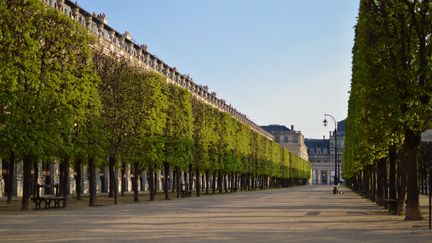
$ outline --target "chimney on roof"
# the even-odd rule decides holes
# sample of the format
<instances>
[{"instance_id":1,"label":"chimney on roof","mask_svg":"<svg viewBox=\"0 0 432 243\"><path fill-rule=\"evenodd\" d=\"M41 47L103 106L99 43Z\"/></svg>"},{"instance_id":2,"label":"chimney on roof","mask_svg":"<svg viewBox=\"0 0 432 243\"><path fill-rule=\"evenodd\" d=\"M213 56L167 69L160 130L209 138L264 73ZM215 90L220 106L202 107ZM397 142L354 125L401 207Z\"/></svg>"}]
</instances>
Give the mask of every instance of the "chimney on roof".
<instances>
[{"instance_id":1,"label":"chimney on roof","mask_svg":"<svg viewBox=\"0 0 432 243\"><path fill-rule=\"evenodd\" d=\"M126 39L131 40L132 40L132 38L131 34L127 31L125 31L125 33L123 35Z\"/></svg>"},{"instance_id":2,"label":"chimney on roof","mask_svg":"<svg viewBox=\"0 0 432 243\"><path fill-rule=\"evenodd\" d=\"M325 140L325 135L323 135L323 140Z\"/></svg>"},{"instance_id":3,"label":"chimney on roof","mask_svg":"<svg viewBox=\"0 0 432 243\"><path fill-rule=\"evenodd\" d=\"M291 125L291 130L294 131L294 125Z\"/></svg>"}]
</instances>

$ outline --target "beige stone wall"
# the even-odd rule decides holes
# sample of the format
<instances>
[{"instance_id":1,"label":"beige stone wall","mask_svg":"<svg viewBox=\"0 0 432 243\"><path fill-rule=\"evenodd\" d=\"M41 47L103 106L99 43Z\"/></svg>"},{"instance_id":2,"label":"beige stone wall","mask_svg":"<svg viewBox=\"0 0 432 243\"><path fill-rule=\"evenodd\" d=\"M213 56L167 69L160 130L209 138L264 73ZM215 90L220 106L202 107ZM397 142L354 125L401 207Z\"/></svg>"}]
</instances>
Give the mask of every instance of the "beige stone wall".
<instances>
[{"instance_id":1,"label":"beige stone wall","mask_svg":"<svg viewBox=\"0 0 432 243\"><path fill-rule=\"evenodd\" d=\"M299 131L285 131L283 132L275 133L274 136L278 136L280 140L275 140L285 148L289 150L292 153L308 161L309 159L307 151L307 148L304 142L304 135Z\"/></svg>"}]
</instances>

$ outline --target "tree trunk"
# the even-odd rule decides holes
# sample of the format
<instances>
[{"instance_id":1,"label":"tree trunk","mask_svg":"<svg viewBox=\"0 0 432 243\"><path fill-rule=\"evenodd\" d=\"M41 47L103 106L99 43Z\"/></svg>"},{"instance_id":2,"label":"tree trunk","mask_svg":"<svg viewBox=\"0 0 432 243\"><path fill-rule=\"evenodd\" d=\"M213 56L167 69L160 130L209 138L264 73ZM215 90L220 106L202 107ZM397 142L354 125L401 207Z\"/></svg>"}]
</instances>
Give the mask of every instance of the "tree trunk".
<instances>
[{"instance_id":1,"label":"tree trunk","mask_svg":"<svg viewBox=\"0 0 432 243\"><path fill-rule=\"evenodd\" d=\"M13 153L11 153L9 159L8 169L8 173L7 194L7 202L9 205L12 201L13 193L13 185L15 174L15 167L14 169L15 161L15 154Z\"/></svg>"},{"instance_id":2,"label":"tree trunk","mask_svg":"<svg viewBox=\"0 0 432 243\"><path fill-rule=\"evenodd\" d=\"M388 208L390 212L396 213L397 208L396 207L397 194L396 175L396 163L397 155L395 146L391 146L389 149L389 182L388 186L389 194L389 203Z\"/></svg>"},{"instance_id":3,"label":"tree trunk","mask_svg":"<svg viewBox=\"0 0 432 243\"><path fill-rule=\"evenodd\" d=\"M139 192L138 188L139 174L139 163L137 162L134 163L133 172L133 176L132 183L134 194L134 202L137 203L139 202Z\"/></svg>"},{"instance_id":4,"label":"tree trunk","mask_svg":"<svg viewBox=\"0 0 432 243\"><path fill-rule=\"evenodd\" d=\"M362 189L363 187L362 193L366 194L363 196L367 197L368 192L369 188L368 182L369 178L368 179L367 169L365 168L362 172Z\"/></svg>"},{"instance_id":5,"label":"tree trunk","mask_svg":"<svg viewBox=\"0 0 432 243\"><path fill-rule=\"evenodd\" d=\"M404 206L406 194L406 175L405 171L407 171L403 168L405 165L399 161L397 171L398 180L397 203L395 213L397 215L402 215L404 211Z\"/></svg>"},{"instance_id":6,"label":"tree trunk","mask_svg":"<svg viewBox=\"0 0 432 243\"><path fill-rule=\"evenodd\" d=\"M126 174L125 172L126 168L126 164L123 162L122 161L121 174L121 197L124 197L125 196L124 192L125 194L126 181L125 174Z\"/></svg>"},{"instance_id":7,"label":"tree trunk","mask_svg":"<svg viewBox=\"0 0 432 243\"><path fill-rule=\"evenodd\" d=\"M154 188L154 194L156 197L157 192L159 189L159 179L158 174L155 168L154 175L154 181L155 179L154 183L155 187Z\"/></svg>"},{"instance_id":8,"label":"tree trunk","mask_svg":"<svg viewBox=\"0 0 432 243\"><path fill-rule=\"evenodd\" d=\"M181 186L182 178L182 171L179 169L176 170L177 174L177 178L176 176L177 181L176 186L177 184L177 198L180 198L180 192L182 189L182 184Z\"/></svg>"},{"instance_id":9,"label":"tree trunk","mask_svg":"<svg viewBox=\"0 0 432 243\"><path fill-rule=\"evenodd\" d=\"M376 167L377 169L377 173L376 171L377 177L377 182L376 199L376 203L380 206L384 206L384 174L386 159L384 158L382 158L378 160L378 163Z\"/></svg>"},{"instance_id":10,"label":"tree trunk","mask_svg":"<svg viewBox=\"0 0 432 243\"><path fill-rule=\"evenodd\" d=\"M110 156L109 159L109 197L112 198L114 197L114 188L116 187L115 184L115 160L114 156Z\"/></svg>"},{"instance_id":11,"label":"tree trunk","mask_svg":"<svg viewBox=\"0 0 432 243\"><path fill-rule=\"evenodd\" d=\"M35 198L38 194L37 190L38 190L37 184L38 186L39 182L38 184L39 175L38 177L39 173L39 170L38 161L34 160L36 161L33 161L33 171L34 169L33 178L33 195Z\"/></svg>"},{"instance_id":12,"label":"tree trunk","mask_svg":"<svg viewBox=\"0 0 432 243\"><path fill-rule=\"evenodd\" d=\"M235 191L238 191L238 173L235 173L235 179L234 177L235 186L234 184L235 188Z\"/></svg>"},{"instance_id":13,"label":"tree trunk","mask_svg":"<svg viewBox=\"0 0 432 243\"><path fill-rule=\"evenodd\" d=\"M210 174L208 170L205 172L205 179L206 195L210 194L209 193L209 176Z\"/></svg>"},{"instance_id":14,"label":"tree trunk","mask_svg":"<svg viewBox=\"0 0 432 243\"><path fill-rule=\"evenodd\" d=\"M189 177L188 176L189 181L189 185L188 186L190 187L188 188L190 192L191 191L193 190L193 170L192 165L189 165L189 173L188 171Z\"/></svg>"},{"instance_id":15,"label":"tree trunk","mask_svg":"<svg viewBox=\"0 0 432 243\"><path fill-rule=\"evenodd\" d=\"M216 191L216 171L213 172L212 181L212 191L214 195Z\"/></svg>"},{"instance_id":16,"label":"tree trunk","mask_svg":"<svg viewBox=\"0 0 432 243\"><path fill-rule=\"evenodd\" d=\"M81 184L82 178L82 160L81 158L77 158L76 160L75 167L76 177L75 175L76 191L76 198L77 200L81 200L82 195L82 182Z\"/></svg>"},{"instance_id":17,"label":"tree trunk","mask_svg":"<svg viewBox=\"0 0 432 243\"><path fill-rule=\"evenodd\" d=\"M383 167L382 175L383 179L383 185L384 203L384 208L387 209L388 209L388 203L385 203L389 201L388 188L388 181L387 164L387 159L386 159L384 164Z\"/></svg>"},{"instance_id":18,"label":"tree trunk","mask_svg":"<svg viewBox=\"0 0 432 243\"><path fill-rule=\"evenodd\" d=\"M371 201L374 202L376 201L376 191L377 187L376 178L376 165L372 165L374 166L371 166L370 171L371 175L372 187L371 186L372 192Z\"/></svg>"},{"instance_id":19,"label":"tree trunk","mask_svg":"<svg viewBox=\"0 0 432 243\"><path fill-rule=\"evenodd\" d=\"M244 191L245 189L244 177L245 177L244 173L243 172L240 176L240 191Z\"/></svg>"},{"instance_id":20,"label":"tree trunk","mask_svg":"<svg viewBox=\"0 0 432 243\"><path fill-rule=\"evenodd\" d=\"M154 173L154 169L153 164L150 164L148 172L148 179L149 189L150 201L154 201L155 197L154 190L154 177L153 179Z\"/></svg>"},{"instance_id":21,"label":"tree trunk","mask_svg":"<svg viewBox=\"0 0 432 243\"><path fill-rule=\"evenodd\" d=\"M420 133L416 133L408 128L405 132L404 151L407 155L403 157L404 160L407 178L407 202L406 207L405 220L422 220L423 218L420 211L419 199L418 176L418 168L417 164L418 158L418 153L420 142Z\"/></svg>"},{"instance_id":22,"label":"tree trunk","mask_svg":"<svg viewBox=\"0 0 432 243\"><path fill-rule=\"evenodd\" d=\"M95 206L96 206L96 167L95 162L93 157L89 157L88 165L89 167L89 193L90 191L89 205L90 207Z\"/></svg>"},{"instance_id":23,"label":"tree trunk","mask_svg":"<svg viewBox=\"0 0 432 243\"><path fill-rule=\"evenodd\" d=\"M233 193L234 191L235 184L234 183L234 173L231 173L230 177L229 175L230 187L230 192Z\"/></svg>"},{"instance_id":24,"label":"tree trunk","mask_svg":"<svg viewBox=\"0 0 432 243\"><path fill-rule=\"evenodd\" d=\"M175 179L177 178L175 169L173 169L173 176L172 180L173 182L172 193L174 193L177 187L176 184L177 180Z\"/></svg>"},{"instance_id":25,"label":"tree trunk","mask_svg":"<svg viewBox=\"0 0 432 243\"><path fill-rule=\"evenodd\" d=\"M66 208L68 203L69 185L69 175L70 171L69 162L69 158L67 157L65 157L61 162L62 171L61 176L62 183L61 184L61 194L65 199L64 203L64 207Z\"/></svg>"},{"instance_id":26,"label":"tree trunk","mask_svg":"<svg viewBox=\"0 0 432 243\"><path fill-rule=\"evenodd\" d=\"M200 173L198 167L197 167L195 171L196 177L196 196L199 197L200 197L201 182Z\"/></svg>"},{"instance_id":27,"label":"tree trunk","mask_svg":"<svg viewBox=\"0 0 432 243\"><path fill-rule=\"evenodd\" d=\"M253 173L251 179L252 186L252 190L255 191L256 189L255 176Z\"/></svg>"},{"instance_id":28,"label":"tree trunk","mask_svg":"<svg viewBox=\"0 0 432 243\"><path fill-rule=\"evenodd\" d=\"M31 176L31 168L33 164L33 158L31 155L27 155L24 157L23 164L23 193L21 206L21 210L29 210L30 201L31 193L31 183L32 185Z\"/></svg>"},{"instance_id":29,"label":"tree trunk","mask_svg":"<svg viewBox=\"0 0 432 243\"><path fill-rule=\"evenodd\" d=\"M223 180L221 171L219 171L218 174L218 184L217 182L218 186L218 189L219 193L222 193L223 187L222 189Z\"/></svg>"},{"instance_id":30,"label":"tree trunk","mask_svg":"<svg viewBox=\"0 0 432 243\"><path fill-rule=\"evenodd\" d=\"M110 156L109 159L109 163L110 189L110 197L115 197L114 198L114 204L117 205L118 203L118 179L116 167L116 159L112 156ZM112 196L111 195L112 192Z\"/></svg>"},{"instance_id":31,"label":"tree trunk","mask_svg":"<svg viewBox=\"0 0 432 243\"><path fill-rule=\"evenodd\" d=\"M164 167L164 186L165 200L169 200L170 199L169 196L169 187L168 189L169 181L168 182L169 174L169 167L170 167L168 163L165 162L163 163Z\"/></svg>"}]
</instances>

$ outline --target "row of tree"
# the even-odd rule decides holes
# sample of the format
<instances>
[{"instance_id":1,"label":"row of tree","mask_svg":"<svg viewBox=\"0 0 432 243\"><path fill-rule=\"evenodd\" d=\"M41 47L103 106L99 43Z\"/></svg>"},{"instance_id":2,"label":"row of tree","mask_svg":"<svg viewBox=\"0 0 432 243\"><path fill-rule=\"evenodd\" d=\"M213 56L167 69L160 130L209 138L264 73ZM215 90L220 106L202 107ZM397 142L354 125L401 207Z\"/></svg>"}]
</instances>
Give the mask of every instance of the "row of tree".
<instances>
[{"instance_id":1,"label":"row of tree","mask_svg":"<svg viewBox=\"0 0 432 243\"><path fill-rule=\"evenodd\" d=\"M0 150L2 157L9 161L9 179L13 178L13 163L23 161L24 183L21 209L25 210L29 208L32 184L37 183L37 176L32 177L32 169L36 176L39 161L60 161L60 183L61 191L67 202L69 169L73 164L80 182L82 164L88 164L90 183L90 207L96 204L96 171L101 164L109 163L110 195L118 202L116 169L130 163L133 171L133 186L135 193L135 201L138 201L138 176L144 169L149 173L150 200L154 199L155 187L153 175L156 170L163 170L166 178L172 169L178 182L183 172L189 171L189 179L195 172L197 192L199 196L200 175L204 174L207 181L212 174L221 184L228 175L231 180L248 181L263 187L272 181L279 185L288 185L287 179L307 179L310 175L309 163L290 153L229 115L200 100L176 84L168 83L166 78L154 72L137 68L122 58L99 53L92 54L89 44L95 38L78 24L57 11L45 6L37 0L18 0L14 1L0 0L0 82ZM164 189L168 198L168 188L166 179ZM178 192L181 183L176 183ZM81 189L77 187L77 193L81 194ZM9 198L12 191L7 189Z\"/></svg>"},{"instance_id":2,"label":"row of tree","mask_svg":"<svg viewBox=\"0 0 432 243\"><path fill-rule=\"evenodd\" d=\"M390 210L398 214L403 213L405 200L406 204L405 219L410 220L418 220L422 218L419 207L419 169L418 161L419 157L421 132L432 125L432 109L431 102L432 88L431 67L432 49L431 37L432 31L432 3L428 0L391 0L387 1L361 0L358 21L355 30L355 43L353 49L352 79L346 133L343 174L356 189L364 192L377 201L378 204L389 206ZM420 170L420 174L424 176L424 171Z\"/></svg>"}]
</instances>

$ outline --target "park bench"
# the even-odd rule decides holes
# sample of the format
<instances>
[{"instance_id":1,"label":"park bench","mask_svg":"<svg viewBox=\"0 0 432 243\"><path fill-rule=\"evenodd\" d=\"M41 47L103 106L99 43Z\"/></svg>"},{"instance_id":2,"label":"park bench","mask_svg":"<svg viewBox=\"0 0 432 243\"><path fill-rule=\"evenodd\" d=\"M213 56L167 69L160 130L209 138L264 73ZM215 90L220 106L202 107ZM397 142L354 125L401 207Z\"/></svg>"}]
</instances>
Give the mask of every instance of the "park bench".
<instances>
[{"instance_id":1,"label":"park bench","mask_svg":"<svg viewBox=\"0 0 432 243\"><path fill-rule=\"evenodd\" d=\"M192 190L189 190L187 185L183 184L182 183L181 188L182 188L180 192L180 195L182 198L187 197L191 197L192 195ZM186 189L183 189L184 188Z\"/></svg>"},{"instance_id":2,"label":"park bench","mask_svg":"<svg viewBox=\"0 0 432 243\"><path fill-rule=\"evenodd\" d=\"M358 193L360 193L360 195L366 198L367 198L368 192L366 190L362 190Z\"/></svg>"},{"instance_id":3,"label":"park bench","mask_svg":"<svg viewBox=\"0 0 432 243\"><path fill-rule=\"evenodd\" d=\"M398 200L394 199L385 199L384 201L388 209L389 208L395 209L398 202Z\"/></svg>"},{"instance_id":4,"label":"park bench","mask_svg":"<svg viewBox=\"0 0 432 243\"><path fill-rule=\"evenodd\" d=\"M56 208L64 208L65 206L65 202L66 198L62 196L59 196L59 191L58 184L52 185L44 185L36 184L36 197L32 197L31 200L34 201L35 205L35 210L45 209ZM40 191L41 187L44 191L44 196L40 196ZM47 189L51 191L54 194L46 194ZM54 188L54 191L51 190Z\"/></svg>"}]
</instances>

